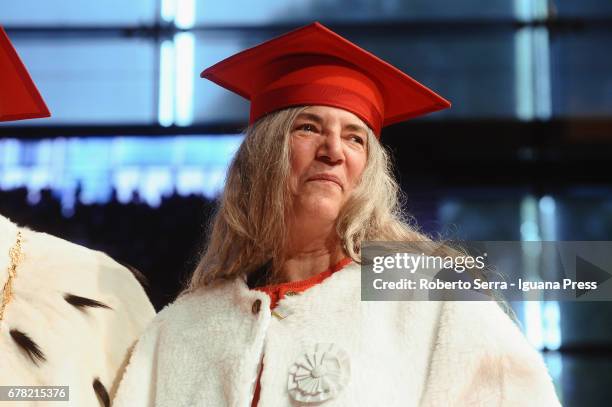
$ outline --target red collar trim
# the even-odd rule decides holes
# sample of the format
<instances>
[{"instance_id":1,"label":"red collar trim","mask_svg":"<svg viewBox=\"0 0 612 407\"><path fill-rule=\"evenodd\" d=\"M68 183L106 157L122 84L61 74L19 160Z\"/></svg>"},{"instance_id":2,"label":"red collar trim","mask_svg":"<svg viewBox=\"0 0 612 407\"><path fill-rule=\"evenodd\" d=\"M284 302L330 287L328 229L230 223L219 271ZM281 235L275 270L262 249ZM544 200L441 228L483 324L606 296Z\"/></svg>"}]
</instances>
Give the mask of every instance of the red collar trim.
<instances>
[{"instance_id":1,"label":"red collar trim","mask_svg":"<svg viewBox=\"0 0 612 407\"><path fill-rule=\"evenodd\" d=\"M349 257L345 257L339 262L328 269L314 276L304 280L276 284L258 287L253 288L266 293L272 298L272 307L281 298L282 298L287 291L301 292L315 285L320 283L334 273L340 270L353 260Z\"/></svg>"}]
</instances>

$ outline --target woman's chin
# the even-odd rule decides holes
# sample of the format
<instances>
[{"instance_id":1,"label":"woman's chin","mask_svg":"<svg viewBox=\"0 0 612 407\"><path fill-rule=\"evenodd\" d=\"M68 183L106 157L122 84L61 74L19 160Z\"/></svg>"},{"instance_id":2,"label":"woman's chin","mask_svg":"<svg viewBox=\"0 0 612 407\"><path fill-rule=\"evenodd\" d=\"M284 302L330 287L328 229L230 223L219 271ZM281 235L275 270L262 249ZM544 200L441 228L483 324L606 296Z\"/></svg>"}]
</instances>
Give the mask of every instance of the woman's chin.
<instances>
[{"instance_id":1,"label":"woman's chin","mask_svg":"<svg viewBox=\"0 0 612 407\"><path fill-rule=\"evenodd\" d=\"M340 204L337 200L323 197L319 197L316 199L308 199L300 205L303 213L312 219L313 222L322 221L327 221L334 222L338 217L340 210Z\"/></svg>"}]
</instances>

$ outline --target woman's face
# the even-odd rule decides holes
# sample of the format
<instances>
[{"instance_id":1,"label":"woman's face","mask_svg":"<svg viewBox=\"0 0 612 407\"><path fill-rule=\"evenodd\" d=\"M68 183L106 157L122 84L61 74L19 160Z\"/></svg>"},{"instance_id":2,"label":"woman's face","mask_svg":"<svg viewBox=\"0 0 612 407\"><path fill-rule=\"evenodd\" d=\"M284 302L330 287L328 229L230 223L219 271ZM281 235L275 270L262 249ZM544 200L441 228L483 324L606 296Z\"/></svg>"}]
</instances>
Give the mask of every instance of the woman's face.
<instances>
[{"instance_id":1,"label":"woman's face","mask_svg":"<svg viewBox=\"0 0 612 407\"><path fill-rule=\"evenodd\" d=\"M352 113L338 108L323 106L311 106L301 112L294 122L291 132L291 161L290 188L294 198L294 209L299 213L314 217L313 220L326 220L333 221L337 218L341 208L355 188L366 165L367 153L367 128L363 121Z\"/></svg>"}]
</instances>

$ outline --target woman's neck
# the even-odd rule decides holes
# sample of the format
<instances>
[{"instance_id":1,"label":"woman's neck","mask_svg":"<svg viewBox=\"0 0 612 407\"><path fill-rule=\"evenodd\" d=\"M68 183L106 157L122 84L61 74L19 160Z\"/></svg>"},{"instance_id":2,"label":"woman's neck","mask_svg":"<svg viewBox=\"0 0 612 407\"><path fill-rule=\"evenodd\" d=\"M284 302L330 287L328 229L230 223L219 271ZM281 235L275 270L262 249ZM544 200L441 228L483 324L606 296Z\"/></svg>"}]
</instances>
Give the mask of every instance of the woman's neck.
<instances>
[{"instance_id":1,"label":"woman's neck","mask_svg":"<svg viewBox=\"0 0 612 407\"><path fill-rule=\"evenodd\" d=\"M311 224L302 228L290 228L289 241L285 251L284 262L280 266L277 276L277 282L291 282L304 280L324 271L336 264L346 256L344 252L339 238L336 233L334 225L328 225L325 227L313 228Z\"/></svg>"},{"instance_id":2,"label":"woman's neck","mask_svg":"<svg viewBox=\"0 0 612 407\"><path fill-rule=\"evenodd\" d=\"M306 252L295 255L287 259L281 267L279 275L279 283L286 282L302 281L310 278L330 268L342 260L346 255L340 250L333 253L326 250L322 250L319 252Z\"/></svg>"}]
</instances>

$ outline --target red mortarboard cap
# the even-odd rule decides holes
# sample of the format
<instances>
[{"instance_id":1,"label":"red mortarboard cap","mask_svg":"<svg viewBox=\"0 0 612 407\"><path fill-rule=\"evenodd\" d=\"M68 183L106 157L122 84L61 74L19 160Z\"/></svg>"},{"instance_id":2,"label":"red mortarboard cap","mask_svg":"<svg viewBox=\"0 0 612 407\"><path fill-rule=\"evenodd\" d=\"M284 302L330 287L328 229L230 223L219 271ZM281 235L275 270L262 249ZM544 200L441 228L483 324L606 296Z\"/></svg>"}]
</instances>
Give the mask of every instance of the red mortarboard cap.
<instances>
[{"instance_id":1,"label":"red mortarboard cap","mask_svg":"<svg viewBox=\"0 0 612 407\"><path fill-rule=\"evenodd\" d=\"M347 40L319 23L315 22L238 53L204 70L200 75L251 101L250 114L250 124L268 113L290 106L307 105L324 105L342 108L355 114L371 127L378 137L382 127L405 120L450 107L451 103L391 65Z\"/></svg>"},{"instance_id":2,"label":"red mortarboard cap","mask_svg":"<svg viewBox=\"0 0 612 407\"><path fill-rule=\"evenodd\" d=\"M0 121L7 121L36 118L49 117L50 113L45 104L37 89L3 29L0 26Z\"/></svg>"}]
</instances>

